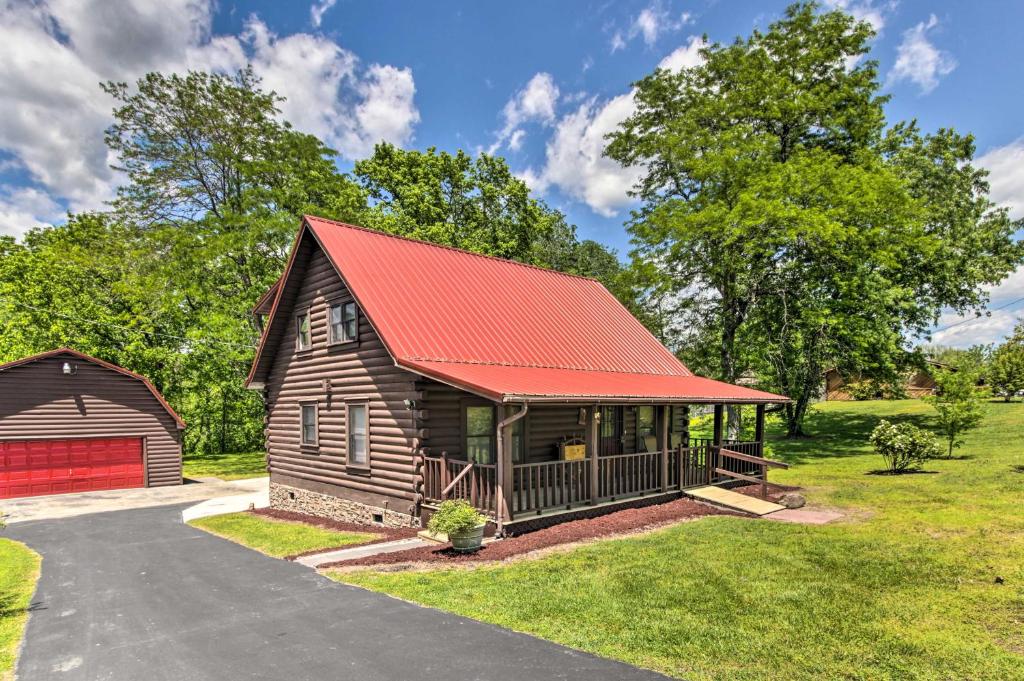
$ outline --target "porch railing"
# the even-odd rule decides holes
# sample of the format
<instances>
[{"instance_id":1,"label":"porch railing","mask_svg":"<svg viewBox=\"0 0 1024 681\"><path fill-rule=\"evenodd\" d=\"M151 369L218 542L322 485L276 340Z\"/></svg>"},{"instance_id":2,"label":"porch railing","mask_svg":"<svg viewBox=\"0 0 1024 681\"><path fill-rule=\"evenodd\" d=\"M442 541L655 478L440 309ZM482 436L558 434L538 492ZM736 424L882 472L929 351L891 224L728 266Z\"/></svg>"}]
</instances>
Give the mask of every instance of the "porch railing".
<instances>
[{"instance_id":1,"label":"porch railing","mask_svg":"<svg viewBox=\"0 0 1024 681\"><path fill-rule=\"evenodd\" d=\"M648 493L661 489L660 469L661 451L604 456L598 458L598 496L599 500L620 498Z\"/></svg>"},{"instance_id":2,"label":"porch railing","mask_svg":"<svg viewBox=\"0 0 1024 681\"><path fill-rule=\"evenodd\" d=\"M493 464L481 464L454 459L443 456L438 458L424 457L422 474L423 482L422 493L425 501L439 503L446 499L465 499L475 507L487 513L493 514L496 510L497 466Z\"/></svg>"},{"instance_id":3,"label":"porch railing","mask_svg":"<svg viewBox=\"0 0 1024 681\"><path fill-rule=\"evenodd\" d=\"M555 461L535 463L517 464L513 466L513 484L512 513L533 512L560 507L569 508L590 502L589 460L576 461Z\"/></svg>"},{"instance_id":4,"label":"porch railing","mask_svg":"<svg viewBox=\"0 0 1024 681\"><path fill-rule=\"evenodd\" d=\"M690 438L689 445L667 451L667 480L662 484L661 451L646 452L598 457L595 494L592 494L591 459L513 464L509 508L514 516L539 513L548 510L573 508L591 503L622 499L656 493L664 489L673 491L736 479L760 482L765 476L761 443L726 440L717 451L710 438ZM422 494L425 502L435 504L449 498L465 499L482 511L494 516L497 508L497 466L493 464L477 464L443 456L438 458L424 457L422 465Z\"/></svg>"}]
</instances>

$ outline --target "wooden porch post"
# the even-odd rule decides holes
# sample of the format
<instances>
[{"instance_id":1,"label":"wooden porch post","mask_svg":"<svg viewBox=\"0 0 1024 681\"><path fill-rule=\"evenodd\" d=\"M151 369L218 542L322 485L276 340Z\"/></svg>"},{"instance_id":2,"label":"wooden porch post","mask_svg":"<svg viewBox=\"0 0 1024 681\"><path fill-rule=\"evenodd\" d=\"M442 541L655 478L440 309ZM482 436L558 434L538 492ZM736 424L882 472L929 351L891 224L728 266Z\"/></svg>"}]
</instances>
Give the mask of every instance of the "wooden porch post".
<instances>
[{"instance_id":1,"label":"wooden porch post","mask_svg":"<svg viewBox=\"0 0 1024 681\"><path fill-rule=\"evenodd\" d=\"M661 405L659 408L660 413L659 428L657 436L659 453L660 453L660 473L661 489L662 493L668 492L668 474L669 468L668 464L669 434L669 428L670 408L666 405Z\"/></svg>"},{"instance_id":2,"label":"wooden porch post","mask_svg":"<svg viewBox=\"0 0 1024 681\"><path fill-rule=\"evenodd\" d=\"M719 455L722 443L723 429L723 422L724 404L714 404L713 427L713 438L711 451L712 455L712 460L708 466L708 484L711 484L714 478L714 470L718 465L720 457Z\"/></svg>"},{"instance_id":3,"label":"wooden porch post","mask_svg":"<svg viewBox=\"0 0 1024 681\"><path fill-rule=\"evenodd\" d=\"M756 405L755 432L754 438L757 445L757 455L763 457L764 448L763 444L764 438L764 434L765 412L766 406L764 403Z\"/></svg>"},{"instance_id":4,"label":"wooden porch post","mask_svg":"<svg viewBox=\"0 0 1024 681\"><path fill-rule=\"evenodd\" d=\"M512 427L506 427L501 430L501 446L497 448L498 459L497 464L497 472L500 477L499 490L500 496L497 501L499 505L498 514L502 521L502 525L513 520L512 501L514 489L512 449Z\"/></svg>"},{"instance_id":5,"label":"wooden porch post","mask_svg":"<svg viewBox=\"0 0 1024 681\"><path fill-rule=\"evenodd\" d=\"M599 463L598 459L600 446L600 415L598 405L594 406L588 410L586 434L586 445L590 463L589 475L590 491L590 505L596 505L599 497Z\"/></svg>"}]
</instances>

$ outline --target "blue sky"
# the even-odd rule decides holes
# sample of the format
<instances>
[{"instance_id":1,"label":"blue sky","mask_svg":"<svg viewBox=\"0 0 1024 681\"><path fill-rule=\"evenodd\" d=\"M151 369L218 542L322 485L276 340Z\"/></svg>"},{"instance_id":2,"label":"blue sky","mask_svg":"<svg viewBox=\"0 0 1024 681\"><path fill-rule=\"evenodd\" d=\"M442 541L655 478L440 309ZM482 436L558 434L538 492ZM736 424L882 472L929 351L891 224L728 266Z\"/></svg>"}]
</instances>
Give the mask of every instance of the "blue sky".
<instances>
[{"instance_id":1,"label":"blue sky","mask_svg":"<svg viewBox=\"0 0 1024 681\"><path fill-rule=\"evenodd\" d=\"M111 103L94 84L103 79L132 79L148 70L229 70L251 62L266 84L288 97L283 113L299 127L319 135L340 151L339 166L347 168L380 138L411 148L489 150L504 156L540 197L564 211L583 235L626 252L629 244L623 225L631 205L624 192L635 176L599 156L603 136L631 111L630 84L660 64L679 66L694 63L700 36L726 42L777 19L787 3L702 1L454 3L329 1L298 3L184 0L106 2L102 0L43 0L0 7L0 157L0 233L20 233L33 225L59 222L64 211L100 207L118 181L101 141ZM1024 217L1024 90L1022 86L1024 3L833 0L880 30L871 57L879 61L891 121L916 117L926 131L949 126L976 134L979 162L992 170L993 197ZM937 340L960 345L999 339L1024 312L1023 301L938 334ZM991 308L1024 296L1024 270L993 291ZM939 328L960 320L946 314Z\"/></svg>"}]
</instances>

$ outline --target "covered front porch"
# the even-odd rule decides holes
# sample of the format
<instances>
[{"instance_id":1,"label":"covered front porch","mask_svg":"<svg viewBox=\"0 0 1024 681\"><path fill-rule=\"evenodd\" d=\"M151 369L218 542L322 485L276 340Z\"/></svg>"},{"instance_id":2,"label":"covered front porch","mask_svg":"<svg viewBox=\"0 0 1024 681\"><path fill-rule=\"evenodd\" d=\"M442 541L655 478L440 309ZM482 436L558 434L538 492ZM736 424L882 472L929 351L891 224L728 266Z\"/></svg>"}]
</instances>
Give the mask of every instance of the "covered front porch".
<instances>
[{"instance_id":1,"label":"covered front porch","mask_svg":"<svg viewBox=\"0 0 1024 681\"><path fill-rule=\"evenodd\" d=\"M474 456L471 447L460 453L425 453L420 459L422 505L429 510L447 499L464 499L494 520L499 532L544 518L561 515L572 517L590 509L621 506L655 498L676 496L685 489L734 482L766 484L767 469L778 464L763 458L765 403L746 403L746 409L753 412L753 427L746 440L724 438L726 402L711 405L710 437L690 436L691 409L709 404L649 403L571 405L521 402L494 411L506 417L496 424L493 457Z\"/></svg>"}]
</instances>

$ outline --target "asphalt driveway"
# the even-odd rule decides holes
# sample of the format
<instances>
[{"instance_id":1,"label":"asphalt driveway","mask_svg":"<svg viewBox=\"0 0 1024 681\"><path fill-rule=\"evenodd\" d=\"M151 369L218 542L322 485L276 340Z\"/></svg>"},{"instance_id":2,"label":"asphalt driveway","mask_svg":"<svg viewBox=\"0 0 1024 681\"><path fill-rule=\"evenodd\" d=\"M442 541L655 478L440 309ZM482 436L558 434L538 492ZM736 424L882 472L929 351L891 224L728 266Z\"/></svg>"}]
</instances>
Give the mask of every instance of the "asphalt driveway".
<instances>
[{"instance_id":1,"label":"asphalt driveway","mask_svg":"<svg viewBox=\"0 0 1024 681\"><path fill-rule=\"evenodd\" d=\"M180 523L181 506L113 512L11 525L4 534L28 544L43 556L42 572L18 668L18 680L230 681L234 679L400 681L417 678L439 678L448 681L495 679L564 679L626 681L663 677L524 635L333 582L300 565L272 559Z\"/></svg>"}]
</instances>

